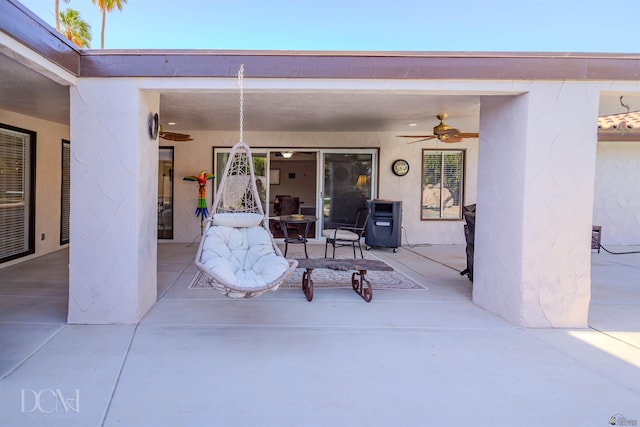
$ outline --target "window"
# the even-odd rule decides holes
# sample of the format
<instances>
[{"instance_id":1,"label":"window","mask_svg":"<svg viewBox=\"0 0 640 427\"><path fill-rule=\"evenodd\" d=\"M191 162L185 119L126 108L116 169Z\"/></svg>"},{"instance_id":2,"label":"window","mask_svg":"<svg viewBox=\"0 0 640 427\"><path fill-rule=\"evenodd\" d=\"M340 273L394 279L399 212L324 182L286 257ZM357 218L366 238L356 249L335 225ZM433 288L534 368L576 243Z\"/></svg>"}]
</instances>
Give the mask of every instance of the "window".
<instances>
[{"instance_id":1,"label":"window","mask_svg":"<svg viewBox=\"0 0 640 427\"><path fill-rule=\"evenodd\" d=\"M69 243L69 229L70 207L70 142L66 140L62 140L62 164L61 199L60 241L60 245Z\"/></svg>"},{"instance_id":2,"label":"window","mask_svg":"<svg viewBox=\"0 0 640 427\"><path fill-rule=\"evenodd\" d=\"M464 177L464 150L439 150L423 149L422 189L421 220L446 219L462 219Z\"/></svg>"},{"instance_id":3,"label":"window","mask_svg":"<svg viewBox=\"0 0 640 427\"><path fill-rule=\"evenodd\" d=\"M30 131L0 124L0 263L35 252L35 161L36 133Z\"/></svg>"}]
</instances>

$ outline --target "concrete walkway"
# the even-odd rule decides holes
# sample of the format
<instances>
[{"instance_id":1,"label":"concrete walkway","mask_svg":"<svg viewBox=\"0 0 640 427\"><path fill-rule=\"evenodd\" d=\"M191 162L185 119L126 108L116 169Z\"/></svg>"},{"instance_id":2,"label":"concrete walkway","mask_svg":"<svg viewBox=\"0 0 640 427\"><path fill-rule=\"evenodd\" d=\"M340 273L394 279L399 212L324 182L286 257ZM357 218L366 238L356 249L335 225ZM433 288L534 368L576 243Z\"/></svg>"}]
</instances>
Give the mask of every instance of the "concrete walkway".
<instances>
[{"instance_id":1,"label":"concrete walkway","mask_svg":"<svg viewBox=\"0 0 640 427\"><path fill-rule=\"evenodd\" d=\"M611 417L640 424L640 254L620 255L592 252L592 299L589 329L527 329L514 326L471 303L472 282L457 273L466 265L463 246L401 247L396 254L387 249L372 249L366 255L379 257L426 286L429 290L375 290L372 303L366 303L350 289L317 289L313 301L308 303L300 289L283 289L249 300L230 300L206 289L186 289L196 272L192 262L196 245L159 244L158 271L159 301L139 325L66 325L68 253L64 250L0 271L0 426L261 426L558 426L608 426ZM311 253L321 254L325 246L313 245Z\"/></svg>"}]
</instances>

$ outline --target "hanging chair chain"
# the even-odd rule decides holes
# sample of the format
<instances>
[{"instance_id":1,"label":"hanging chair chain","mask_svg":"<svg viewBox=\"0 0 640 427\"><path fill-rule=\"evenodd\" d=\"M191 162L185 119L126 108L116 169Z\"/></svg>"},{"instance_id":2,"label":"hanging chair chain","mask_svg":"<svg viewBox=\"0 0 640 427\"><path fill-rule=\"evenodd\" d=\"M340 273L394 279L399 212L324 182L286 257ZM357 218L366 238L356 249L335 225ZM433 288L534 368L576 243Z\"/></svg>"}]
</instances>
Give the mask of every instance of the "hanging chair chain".
<instances>
[{"instance_id":1,"label":"hanging chair chain","mask_svg":"<svg viewBox=\"0 0 640 427\"><path fill-rule=\"evenodd\" d=\"M240 89L240 125L239 140L243 143L243 123L244 93L243 83L244 71L244 64L241 64L238 74L238 82Z\"/></svg>"}]
</instances>

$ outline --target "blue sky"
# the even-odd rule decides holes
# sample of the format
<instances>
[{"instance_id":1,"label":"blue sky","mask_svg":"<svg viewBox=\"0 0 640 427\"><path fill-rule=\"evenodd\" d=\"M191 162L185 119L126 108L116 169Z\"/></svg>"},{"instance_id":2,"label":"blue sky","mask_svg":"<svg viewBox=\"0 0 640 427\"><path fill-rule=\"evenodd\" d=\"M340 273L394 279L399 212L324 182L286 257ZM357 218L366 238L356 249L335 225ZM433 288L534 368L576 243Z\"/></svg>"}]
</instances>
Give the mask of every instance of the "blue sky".
<instances>
[{"instance_id":1,"label":"blue sky","mask_svg":"<svg viewBox=\"0 0 640 427\"><path fill-rule=\"evenodd\" d=\"M640 32L637 28L640 15L640 0L340 0L128 0L122 11L115 10L107 15L105 49L231 49L377 51L476 51L640 53ZM92 27L92 48L100 48L101 13L90 0L60 0L60 9L75 8ZM54 0L20 0L23 4L50 25L54 26Z\"/></svg>"}]
</instances>

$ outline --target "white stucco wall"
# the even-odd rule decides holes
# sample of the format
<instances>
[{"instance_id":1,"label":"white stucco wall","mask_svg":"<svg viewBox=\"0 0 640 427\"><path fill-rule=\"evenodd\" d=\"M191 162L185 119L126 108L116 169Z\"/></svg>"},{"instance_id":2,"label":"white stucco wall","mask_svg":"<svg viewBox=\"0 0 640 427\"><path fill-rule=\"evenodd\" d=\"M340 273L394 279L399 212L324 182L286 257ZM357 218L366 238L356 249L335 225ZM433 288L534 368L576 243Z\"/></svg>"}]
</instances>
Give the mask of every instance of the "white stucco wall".
<instances>
[{"instance_id":1,"label":"white stucco wall","mask_svg":"<svg viewBox=\"0 0 640 427\"><path fill-rule=\"evenodd\" d=\"M158 141L150 139L147 126L149 115L158 111L159 94L140 91L132 79L83 79L71 91L71 213L69 297L68 323L136 324L156 301L157 289L157 191Z\"/></svg>"},{"instance_id":2,"label":"white stucco wall","mask_svg":"<svg viewBox=\"0 0 640 427\"><path fill-rule=\"evenodd\" d=\"M69 140L69 126L53 122L38 119L9 111L0 110L0 123L36 132L36 194L35 253L31 255L0 264L0 269L61 249L68 245L60 245L60 205L61 183L61 144L63 139ZM45 234L45 239L40 238Z\"/></svg>"},{"instance_id":3,"label":"white stucco wall","mask_svg":"<svg viewBox=\"0 0 640 427\"><path fill-rule=\"evenodd\" d=\"M606 248L606 245L640 245L640 192L638 188L640 181L640 142L612 142L604 141L598 143L597 152L594 197L593 224L602 226L602 243Z\"/></svg>"},{"instance_id":4,"label":"white stucco wall","mask_svg":"<svg viewBox=\"0 0 640 427\"><path fill-rule=\"evenodd\" d=\"M475 244L473 301L513 323L527 327L586 327L590 294L590 237L597 130L592 124L597 120L599 90L577 83L548 82L531 84L529 93L517 97L483 98L480 117L480 159ZM567 126L556 118L563 114L573 126Z\"/></svg>"}]
</instances>

